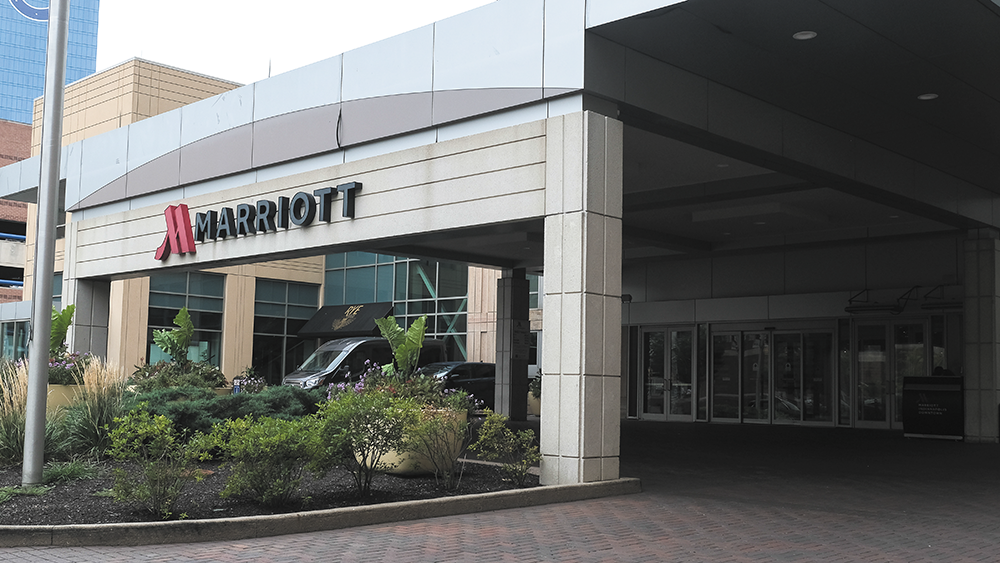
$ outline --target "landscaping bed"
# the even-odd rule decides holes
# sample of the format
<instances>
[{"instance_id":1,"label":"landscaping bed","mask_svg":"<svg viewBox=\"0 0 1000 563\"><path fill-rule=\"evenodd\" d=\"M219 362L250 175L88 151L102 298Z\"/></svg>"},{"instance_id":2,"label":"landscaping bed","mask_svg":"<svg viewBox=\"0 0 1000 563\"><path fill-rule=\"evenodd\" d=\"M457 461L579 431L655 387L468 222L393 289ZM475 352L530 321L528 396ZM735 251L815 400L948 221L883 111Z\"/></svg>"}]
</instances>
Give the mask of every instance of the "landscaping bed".
<instances>
[{"instance_id":1,"label":"landscaping bed","mask_svg":"<svg viewBox=\"0 0 1000 563\"><path fill-rule=\"evenodd\" d=\"M476 463L464 463L464 471L459 487L453 491L444 490L436 485L433 476L404 477L380 474L374 480L370 494L360 499L349 472L337 469L319 479L308 473L303 478L300 499L280 509L269 509L248 498L223 498L219 496L231 471L226 467L220 468L217 463L202 463L200 469L207 474L203 480L189 482L177 503L172 518L205 519L265 515L412 500L417 500L489 492L517 488L513 483L502 479L498 467ZM115 467L135 468L119 462L106 461L98 464L99 477L75 480L55 485L46 493L38 496L17 494L0 504L0 525L56 525L161 521L161 515L152 513L139 504L114 501L106 492L112 487L112 472ZM19 486L22 478L20 465L0 468L0 488ZM538 485L538 476L528 475L528 486Z\"/></svg>"}]
</instances>

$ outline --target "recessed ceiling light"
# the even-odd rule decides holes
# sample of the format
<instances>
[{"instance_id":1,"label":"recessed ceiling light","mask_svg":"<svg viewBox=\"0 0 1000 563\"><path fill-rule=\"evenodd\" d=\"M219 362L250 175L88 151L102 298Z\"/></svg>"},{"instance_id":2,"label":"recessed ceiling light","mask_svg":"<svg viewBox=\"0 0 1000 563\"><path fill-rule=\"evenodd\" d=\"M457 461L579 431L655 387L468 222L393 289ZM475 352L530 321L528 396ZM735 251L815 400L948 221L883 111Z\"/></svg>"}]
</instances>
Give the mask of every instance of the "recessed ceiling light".
<instances>
[{"instance_id":1,"label":"recessed ceiling light","mask_svg":"<svg viewBox=\"0 0 1000 563\"><path fill-rule=\"evenodd\" d=\"M729 236L732 234L729 232L722 232L724 233L720 233L724 236Z\"/></svg>"},{"instance_id":2,"label":"recessed ceiling light","mask_svg":"<svg viewBox=\"0 0 1000 563\"><path fill-rule=\"evenodd\" d=\"M801 31L793 34L792 36L794 39L802 41L814 39L818 35L817 32L811 31Z\"/></svg>"},{"instance_id":3,"label":"recessed ceiling light","mask_svg":"<svg viewBox=\"0 0 1000 563\"><path fill-rule=\"evenodd\" d=\"M934 93L926 93L917 96L918 101L919 100L926 101L933 100L939 97L938 96L938 95Z\"/></svg>"}]
</instances>

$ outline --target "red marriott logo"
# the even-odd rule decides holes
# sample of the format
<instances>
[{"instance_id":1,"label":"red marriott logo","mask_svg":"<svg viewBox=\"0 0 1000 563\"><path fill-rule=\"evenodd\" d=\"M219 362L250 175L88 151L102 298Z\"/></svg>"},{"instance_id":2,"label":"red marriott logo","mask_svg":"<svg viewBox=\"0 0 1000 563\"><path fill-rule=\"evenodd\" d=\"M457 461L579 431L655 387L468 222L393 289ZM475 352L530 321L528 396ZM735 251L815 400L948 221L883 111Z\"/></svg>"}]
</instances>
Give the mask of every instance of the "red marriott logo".
<instances>
[{"instance_id":1,"label":"red marriott logo","mask_svg":"<svg viewBox=\"0 0 1000 563\"><path fill-rule=\"evenodd\" d=\"M169 205L164 212L167 228L167 232L164 241L156 251L155 258L162 261L172 254L196 253L195 243L187 204Z\"/></svg>"}]
</instances>

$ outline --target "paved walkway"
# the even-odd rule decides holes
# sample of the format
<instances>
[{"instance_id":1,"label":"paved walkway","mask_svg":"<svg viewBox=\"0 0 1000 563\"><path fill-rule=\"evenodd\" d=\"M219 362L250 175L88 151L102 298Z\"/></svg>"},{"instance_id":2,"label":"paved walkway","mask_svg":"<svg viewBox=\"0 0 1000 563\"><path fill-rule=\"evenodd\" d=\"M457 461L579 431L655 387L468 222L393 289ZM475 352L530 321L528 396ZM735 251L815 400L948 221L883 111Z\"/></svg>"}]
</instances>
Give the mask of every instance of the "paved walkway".
<instances>
[{"instance_id":1,"label":"paved walkway","mask_svg":"<svg viewBox=\"0 0 1000 563\"><path fill-rule=\"evenodd\" d=\"M898 433L809 428L645 423L623 422L622 475L642 477L645 492L640 494L546 506L246 541L120 548L44 548L0 549L0 560L25 562L145 561L154 562L195 561L386 561L394 563L445 561L505 562L556 561L575 562L624 561L740 562L751 561L885 561L918 562L1000 561L1000 446L904 439Z\"/></svg>"}]
</instances>

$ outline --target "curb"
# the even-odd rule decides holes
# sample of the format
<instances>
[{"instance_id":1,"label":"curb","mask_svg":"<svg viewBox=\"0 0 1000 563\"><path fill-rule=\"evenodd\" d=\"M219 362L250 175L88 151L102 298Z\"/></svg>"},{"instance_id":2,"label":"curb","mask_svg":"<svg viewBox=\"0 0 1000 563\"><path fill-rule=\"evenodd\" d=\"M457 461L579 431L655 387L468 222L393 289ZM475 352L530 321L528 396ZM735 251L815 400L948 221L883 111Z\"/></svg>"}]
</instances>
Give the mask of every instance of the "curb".
<instances>
[{"instance_id":1,"label":"curb","mask_svg":"<svg viewBox=\"0 0 1000 563\"><path fill-rule=\"evenodd\" d=\"M424 500L400 502L273 515L213 519L155 522L50 526L0 526L0 547L58 546L63 547L92 546L130 546L240 540L379 524L575 501L642 492L640 480L634 477L590 483L547 486Z\"/></svg>"}]
</instances>

